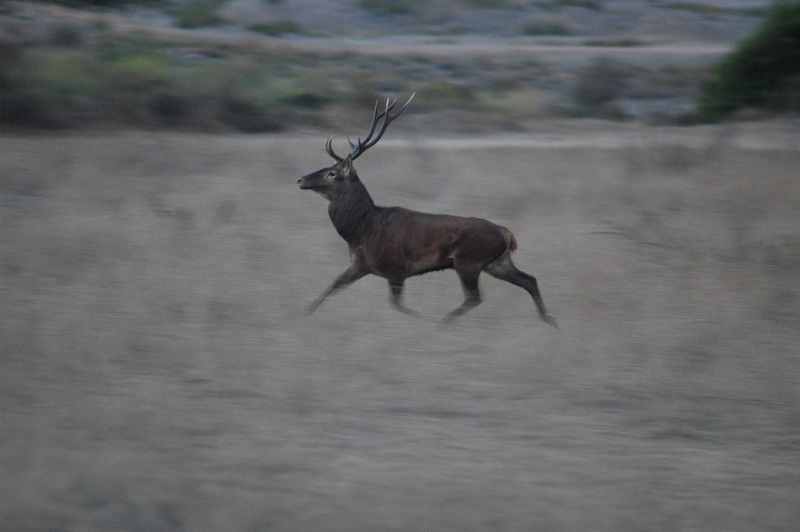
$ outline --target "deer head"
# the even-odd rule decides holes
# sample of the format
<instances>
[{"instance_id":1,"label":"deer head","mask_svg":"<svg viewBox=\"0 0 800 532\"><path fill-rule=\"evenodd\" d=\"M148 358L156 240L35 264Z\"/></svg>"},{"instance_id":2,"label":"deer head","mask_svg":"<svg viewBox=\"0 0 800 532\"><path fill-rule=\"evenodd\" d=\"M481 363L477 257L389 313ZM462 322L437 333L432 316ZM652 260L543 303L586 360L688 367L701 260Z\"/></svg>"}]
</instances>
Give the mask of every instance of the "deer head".
<instances>
[{"instance_id":1,"label":"deer head","mask_svg":"<svg viewBox=\"0 0 800 532\"><path fill-rule=\"evenodd\" d=\"M330 201L332 201L336 198L338 190L346 183L358 179L352 164L352 158L349 154L346 158L338 160L334 165L319 170L310 174L298 178L297 183L301 189L308 189L318 193Z\"/></svg>"}]
</instances>

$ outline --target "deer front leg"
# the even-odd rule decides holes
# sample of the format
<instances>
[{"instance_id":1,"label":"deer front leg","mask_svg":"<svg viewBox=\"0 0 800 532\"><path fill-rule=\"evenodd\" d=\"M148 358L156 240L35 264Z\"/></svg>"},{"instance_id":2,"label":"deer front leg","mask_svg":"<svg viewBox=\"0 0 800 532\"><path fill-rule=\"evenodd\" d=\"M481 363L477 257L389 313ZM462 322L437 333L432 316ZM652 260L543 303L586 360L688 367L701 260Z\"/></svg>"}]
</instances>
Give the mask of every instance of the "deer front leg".
<instances>
[{"instance_id":1,"label":"deer front leg","mask_svg":"<svg viewBox=\"0 0 800 532\"><path fill-rule=\"evenodd\" d=\"M369 272L356 263L352 263L350 267L337 277L335 281L317 298L307 307L304 313L306 315L311 315L325 299L333 293L345 288L362 277L366 276Z\"/></svg>"},{"instance_id":2,"label":"deer front leg","mask_svg":"<svg viewBox=\"0 0 800 532\"><path fill-rule=\"evenodd\" d=\"M389 283L391 292L391 297L390 301L394 308L399 311L417 318L421 317L417 312L408 308L402 304L402 293L404 285L404 279L389 279Z\"/></svg>"}]
</instances>

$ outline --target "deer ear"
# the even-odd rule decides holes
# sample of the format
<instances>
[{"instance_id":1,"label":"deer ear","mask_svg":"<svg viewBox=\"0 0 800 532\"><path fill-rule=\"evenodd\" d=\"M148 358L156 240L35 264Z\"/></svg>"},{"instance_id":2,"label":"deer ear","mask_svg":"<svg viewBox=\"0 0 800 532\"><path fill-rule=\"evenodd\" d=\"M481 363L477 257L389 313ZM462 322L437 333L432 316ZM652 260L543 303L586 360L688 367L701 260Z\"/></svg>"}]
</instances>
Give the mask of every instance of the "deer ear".
<instances>
[{"instance_id":1,"label":"deer ear","mask_svg":"<svg viewBox=\"0 0 800 532\"><path fill-rule=\"evenodd\" d=\"M342 173L346 176L350 177L348 176L351 174L352 168L352 157L353 156L349 155L343 160L342 167Z\"/></svg>"}]
</instances>

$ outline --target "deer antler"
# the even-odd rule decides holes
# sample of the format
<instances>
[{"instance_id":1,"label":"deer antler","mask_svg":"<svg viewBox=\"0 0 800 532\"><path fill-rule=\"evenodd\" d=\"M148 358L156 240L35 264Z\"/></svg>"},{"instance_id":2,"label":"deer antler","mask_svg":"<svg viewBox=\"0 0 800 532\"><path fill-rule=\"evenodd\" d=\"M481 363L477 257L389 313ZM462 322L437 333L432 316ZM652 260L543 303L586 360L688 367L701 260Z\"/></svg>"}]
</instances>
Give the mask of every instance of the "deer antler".
<instances>
[{"instance_id":1,"label":"deer antler","mask_svg":"<svg viewBox=\"0 0 800 532\"><path fill-rule=\"evenodd\" d=\"M332 146L333 135L332 134L327 140L325 148L327 153L338 162L342 161L343 159L334 152Z\"/></svg>"},{"instance_id":2,"label":"deer antler","mask_svg":"<svg viewBox=\"0 0 800 532\"><path fill-rule=\"evenodd\" d=\"M369 130L363 142L359 136L357 145L353 143L348 136L348 141L351 147L350 157L354 160L358 157L365 151L376 144L381 138L392 121L403 113L411 102L416 93L413 93L407 102L394 114L389 113L391 112L398 100L391 101L387 97L385 109L379 113L378 108L379 101L376 101L372 122ZM344 159L339 156L333 151L332 144L333 135L326 141L326 152L337 161L341 161ZM373 141L372 137L375 132L378 123L383 118L383 123L377 135Z\"/></svg>"}]
</instances>

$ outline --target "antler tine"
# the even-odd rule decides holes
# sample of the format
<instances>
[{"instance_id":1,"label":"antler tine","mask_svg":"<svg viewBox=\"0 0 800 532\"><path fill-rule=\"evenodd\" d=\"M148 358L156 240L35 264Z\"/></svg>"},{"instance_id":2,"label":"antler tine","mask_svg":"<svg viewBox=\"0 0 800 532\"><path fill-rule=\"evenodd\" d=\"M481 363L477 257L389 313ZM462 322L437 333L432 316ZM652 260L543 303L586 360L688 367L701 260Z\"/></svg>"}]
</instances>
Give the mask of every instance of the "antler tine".
<instances>
[{"instance_id":1,"label":"antler tine","mask_svg":"<svg viewBox=\"0 0 800 532\"><path fill-rule=\"evenodd\" d=\"M395 114L389 113L397 103L397 98L393 102L387 97L385 109L378 113L378 106L379 102L376 102L372 123L368 133L362 142L359 136L359 141L357 145L352 145L351 157L354 159L361 155L367 149L375 145L381 138L392 121L403 113L411 102L416 93L413 93L409 99ZM384 121L375 139L372 138L378 123L383 117Z\"/></svg>"},{"instance_id":2,"label":"antler tine","mask_svg":"<svg viewBox=\"0 0 800 532\"><path fill-rule=\"evenodd\" d=\"M338 162L342 161L344 159L343 158L337 155L333 150L332 145L333 136L332 134L327 140L325 148L327 153Z\"/></svg>"},{"instance_id":3,"label":"antler tine","mask_svg":"<svg viewBox=\"0 0 800 532\"><path fill-rule=\"evenodd\" d=\"M358 146L351 141L349 136L347 136L348 143L350 144L351 148L352 149L356 149L357 147ZM361 144L361 140L359 136L358 139L358 144Z\"/></svg>"},{"instance_id":4,"label":"antler tine","mask_svg":"<svg viewBox=\"0 0 800 532\"><path fill-rule=\"evenodd\" d=\"M361 145L368 143L374 133L377 124L383 116L385 116L389 108L389 101L387 98L387 110L378 112L378 107L381 100L376 100L376 103L370 128L363 142L363 144L359 136L358 146L351 143L352 148L351 155L354 160L363 150Z\"/></svg>"}]
</instances>

